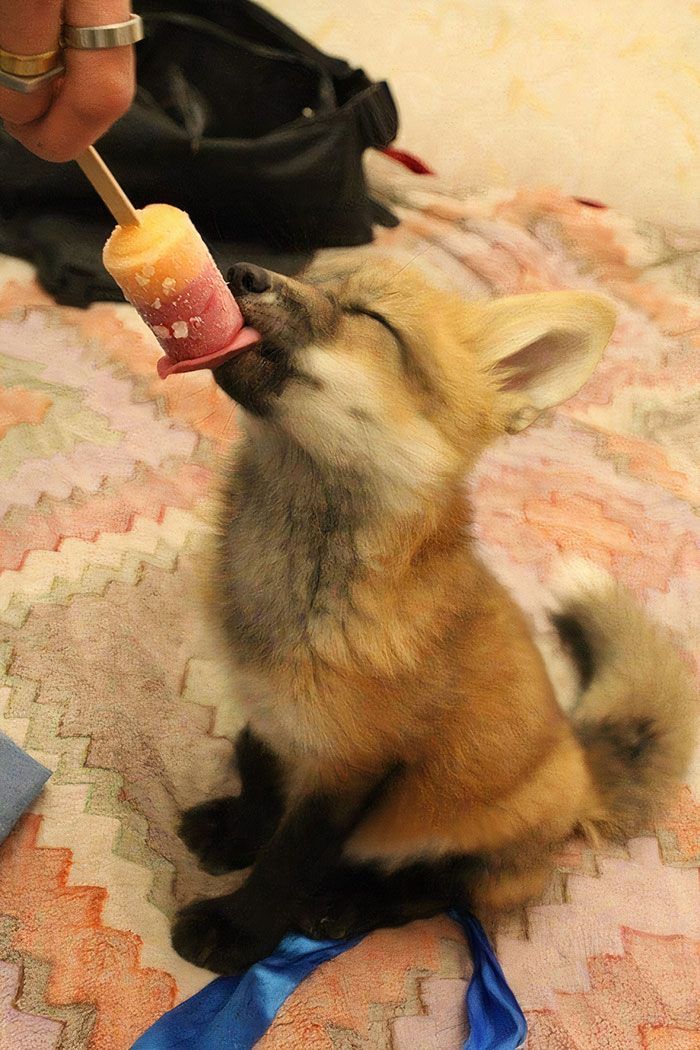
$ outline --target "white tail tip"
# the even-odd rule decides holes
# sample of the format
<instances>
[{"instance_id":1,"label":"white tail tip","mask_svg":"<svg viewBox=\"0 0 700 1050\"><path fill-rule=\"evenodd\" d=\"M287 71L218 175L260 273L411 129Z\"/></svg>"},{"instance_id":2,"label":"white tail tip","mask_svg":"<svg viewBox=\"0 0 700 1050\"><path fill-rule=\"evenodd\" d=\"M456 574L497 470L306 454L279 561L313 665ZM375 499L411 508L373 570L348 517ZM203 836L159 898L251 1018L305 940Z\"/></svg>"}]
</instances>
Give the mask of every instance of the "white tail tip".
<instances>
[{"instance_id":1,"label":"white tail tip","mask_svg":"<svg viewBox=\"0 0 700 1050\"><path fill-rule=\"evenodd\" d=\"M612 576L598 565L581 557L569 557L562 560L556 564L550 579L550 587L553 594L560 602L578 599L591 594L600 594L615 588L615 582Z\"/></svg>"}]
</instances>

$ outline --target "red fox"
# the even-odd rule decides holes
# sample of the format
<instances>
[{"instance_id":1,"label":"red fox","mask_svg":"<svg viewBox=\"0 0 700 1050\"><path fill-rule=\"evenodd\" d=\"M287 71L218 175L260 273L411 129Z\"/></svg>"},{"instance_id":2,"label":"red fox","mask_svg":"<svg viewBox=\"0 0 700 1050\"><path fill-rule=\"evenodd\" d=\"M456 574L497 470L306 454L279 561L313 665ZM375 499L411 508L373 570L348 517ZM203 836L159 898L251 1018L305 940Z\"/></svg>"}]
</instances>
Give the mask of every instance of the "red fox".
<instances>
[{"instance_id":1,"label":"red fox","mask_svg":"<svg viewBox=\"0 0 700 1050\"><path fill-rule=\"evenodd\" d=\"M556 626L579 671L577 706L567 715L559 704L523 614L474 553L464 480L482 450L501 435L525 429L544 411L574 395L594 370L614 329L614 310L603 297L569 290L470 304L433 288L417 273L389 262L354 258L296 281L245 263L232 268L228 280L247 321L262 334L262 343L222 365L214 375L220 387L240 405L244 436L235 448L222 492L213 584L216 605L248 721L235 746L241 794L204 803L183 815L180 834L209 872L253 868L238 892L188 905L176 918L172 942L183 957L221 973L238 972L269 953L288 930L337 939L461 906L479 911L514 908L543 891L558 847L577 830L625 837L645 827L690 762L696 700L690 675L670 641L615 583L590 571L579 577L556 617Z\"/></svg>"}]
</instances>

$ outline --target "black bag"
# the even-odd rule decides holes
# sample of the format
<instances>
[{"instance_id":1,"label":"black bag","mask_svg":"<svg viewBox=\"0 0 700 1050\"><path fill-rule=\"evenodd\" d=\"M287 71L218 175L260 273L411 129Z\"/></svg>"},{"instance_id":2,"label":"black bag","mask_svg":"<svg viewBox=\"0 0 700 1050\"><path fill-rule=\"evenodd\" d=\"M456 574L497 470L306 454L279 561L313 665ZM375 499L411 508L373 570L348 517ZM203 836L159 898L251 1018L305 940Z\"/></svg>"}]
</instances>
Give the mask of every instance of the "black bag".
<instances>
[{"instance_id":1,"label":"black bag","mask_svg":"<svg viewBox=\"0 0 700 1050\"><path fill-rule=\"evenodd\" d=\"M368 147L385 148L397 135L397 112L387 84L371 82L363 72L321 52L250 0L163 0L166 11L154 0L134 4L146 24L146 39L138 45L137 97L130 111L101 139L98 148L136 206L165 201L188 211L223 269L244 256L292 273L318 248L370 242L373 222L396 225L396 219L368 196L361 155ZM122 296L101 266L100 249L114 223L75 164L52 165L36 158L4 133L0 140L0 251L33 259L45 286L62 303L82 306L97 298L118 299Z\"/></svg>"}]
</instances>

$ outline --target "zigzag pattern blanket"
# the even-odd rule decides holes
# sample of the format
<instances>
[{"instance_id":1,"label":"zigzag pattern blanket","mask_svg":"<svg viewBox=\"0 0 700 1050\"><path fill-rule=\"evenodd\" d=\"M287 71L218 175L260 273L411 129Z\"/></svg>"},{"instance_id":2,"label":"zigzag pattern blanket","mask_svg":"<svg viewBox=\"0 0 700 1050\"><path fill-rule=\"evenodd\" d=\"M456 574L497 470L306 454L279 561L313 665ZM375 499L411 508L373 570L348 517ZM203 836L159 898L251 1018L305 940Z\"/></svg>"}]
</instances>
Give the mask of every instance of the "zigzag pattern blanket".
<instances>
[{"instance_id":1,"label":"zigzag pattern blanket","mask_svg":"<svg viewBox=\"0 0 700 1050\"><path fill-rule=\"evenodd\" d=\"M39 288L27 264L0 260L0 730L54 771L48 786L0 849L0 1043L16 1050L124 1050L165 1010L202 987L211 976L182 962L169 947L169 916L179 902L222 886L196 869L174 833L178 811L223 784L236 717L223 670L198 620L190 594L218 459L235 438L235 413L205 372L159 381L154 370L160 350L127 306L98 305L85 312L57 308ZM382 161L381 188L399 210L402 224L381 234L376 245L474 297L565 287L601 289L619 304L619 325L603 363L579 397L512 442L506 439L485 458L472 485L483 555L544 630L550 571L560 552L584 554L630 585L653 614L675 628L689 653L700 653L700 523L698 516L700 433L700 236L662 231L544 190L457 197L432 180L402 173ZM571 849L544 900L501 927L496 944L506 973L529 1018L531 1050L690 1050L700 1045L700 927L698 766L663 822L625 849ZM375 934L320 969L286 1002L258 1047L313 1050L454 1050L464 1038L464 991L470 965L462 938L447 917Z\"/></svg>"}]
</instances>

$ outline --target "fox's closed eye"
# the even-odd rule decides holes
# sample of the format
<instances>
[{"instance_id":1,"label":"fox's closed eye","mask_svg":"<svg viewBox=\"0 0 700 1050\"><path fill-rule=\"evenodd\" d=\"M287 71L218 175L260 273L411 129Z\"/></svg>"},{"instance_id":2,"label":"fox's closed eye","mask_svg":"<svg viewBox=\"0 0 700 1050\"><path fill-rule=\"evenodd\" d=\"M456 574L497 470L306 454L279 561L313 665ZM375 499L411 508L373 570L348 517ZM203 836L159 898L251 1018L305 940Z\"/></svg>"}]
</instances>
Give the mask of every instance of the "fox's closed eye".
<instances>
[{"instance_id":1,"label":"fox's closed eye","mask_svg":"<svg viewBox=\"0 0 700 1050\"><path fill-rule=\"evenodd\" d=\"M384 315L374 310L359 306L349 305L343 307L343 312L350 315L357 315L370 317L383 326L393 337L400 345L403 342L398 331Z\"/></svg>"},{"instance_id":2,"label":"fox's closed eye","mask_svg":"<svg viewBox=\"0 0 700 1050\"><path fill-rule=\"evenodd\" d=\"M365 316L370 318L382 326L393 338L398 348L403 368L408 374L411 370L412 358L408 347L400 332L383 314L370 308L350 304L343 306L343 312L349 315Z\"/></svg>"},{"instance_id":3,"label":"fox's closed eye","mask_svg":"<svg viewBox=\"0 0 700 1050\"><path fill-rule=\"evenodd\" d=\"M398 349L402 367L406 376L417 382L424 391L434 395L435 391L427 373L402 334L383 314L371 308L350 304L342 307L344 313L351 315L367 316L382 326L393 338Z\"/></svg>"}]
</instances>

